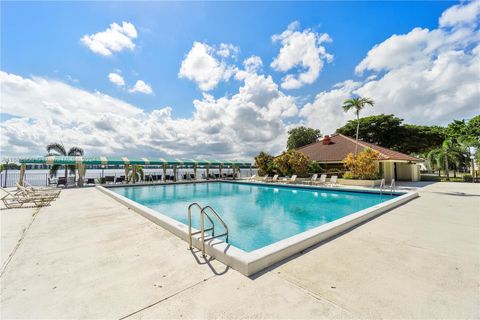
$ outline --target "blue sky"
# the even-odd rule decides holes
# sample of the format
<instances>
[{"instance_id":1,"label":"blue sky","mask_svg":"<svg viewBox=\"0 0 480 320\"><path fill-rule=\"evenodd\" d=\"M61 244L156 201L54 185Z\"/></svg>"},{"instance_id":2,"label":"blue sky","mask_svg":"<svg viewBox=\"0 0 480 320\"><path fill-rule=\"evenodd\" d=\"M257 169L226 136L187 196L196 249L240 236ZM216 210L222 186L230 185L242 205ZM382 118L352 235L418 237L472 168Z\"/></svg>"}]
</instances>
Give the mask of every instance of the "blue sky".
<instances>
[{"instance_id":1,"label":"blue sky","mask_svg":"<svg viewBox=\"0 0 480 320\"><path fill-rule=\"evenodd\" d=\"M425 2L175 2L1 2L1 87L0 107L2 138L1 152L8 155L42 154L46 143L57 140L82 146L94 153L123 155L133 148L143 155L214 156L233 158L249 157L263 150L276 153L284 149L288 129L300 125L315 127L327 135L353 117L339 108L343 100L353 95L369 96L376 101L375 107L365 111L364 115L393 113L410 123L443 125L455 119L472 117L478 113L479 97L478 88L480 61L479 20L480 4L479 0L470 2L431 1Z\"/></svg>"},{"instance_id":2,"label":"blue sky","mask_svg":"<svg viewBox=\"0 0 480 320\"><path fill-rule=\"evenodd\" d=\"M345 79L355 77L354 69L371 47L392 35L404 33L415 27L434 28L442 11L451 6L453 2L356 2L323 2L287 3L256 2L233 3L226 2L182 3L149 3L81 2L77 3L55 2L46 3L2 2L2 70L24 76L39 75L70 81L69 77L78 80L77 86L89 90L97 90L122 99L148 110L162 106L172 106L174 115L181 117L189 116L193 110L192 100L201 96L201 91L190 81L178 78L178 71L185 54L189 51L194 41L202 41L210 44L231 43L240 47L240 58L245 58L253 54L260 56L267 66L277 53L280 45L271 42L271 35L280 33L293 21L298 21L302 27L328 33L334 41L326 45L328 51L334 54L334 62L328 64L314 83L291 92L296 95L313 95L320 90L324 90ZM128 21L136 26L138 33L137 47L132 51L124 51L109 57L97 56L80 43L80 37L105 30L112 22ZM115 87L105 76L114 69L121 69L125 80L133 81L140 78L151 85L155 95L130 94ZM231 80L212 91L215 95L234 94L239 85L239 81ZM270 73L277 82L282 77L282 73L269 69Z\"/></svg>"}]
</instances>

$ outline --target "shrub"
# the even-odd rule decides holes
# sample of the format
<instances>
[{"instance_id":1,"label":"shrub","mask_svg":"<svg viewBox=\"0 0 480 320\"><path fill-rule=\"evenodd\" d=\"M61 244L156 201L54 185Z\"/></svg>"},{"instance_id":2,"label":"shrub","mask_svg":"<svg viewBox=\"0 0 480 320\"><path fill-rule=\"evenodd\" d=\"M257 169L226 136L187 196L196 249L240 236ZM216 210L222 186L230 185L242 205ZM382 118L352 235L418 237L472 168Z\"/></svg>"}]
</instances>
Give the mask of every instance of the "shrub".
<instances>
[{"instance_id":1,"label":"shrub","mask_svg":"<svg viewBox=\"0 0 480 320\"><path fill-rule=\"evenodd\" d=\"M308 173L316 173L320 172L321 169L319 164L315 161L311 160L308 166Z\"/></svg>"},{"instance_id":2,"label":"shrub","mask_svg":"<svg viewBox=\"0 0 480 320\"><path fill-rule=\"evenodd\" d=\"M353 179L364 179L369 180L376 179L380 176L378 175L376 162L380 159L380 153L372 149L368 148L363 151L357 154L349 153L343 161L344 165L347 169Z\"/></svg>"},{"instance_id":3,"label":"shrub","mask_svg":"<svg viewBox=\"0 0 480 320\"><path fill-rule=\"evenodd\" d=\"M301 177L307 176L311 162L307 156L300 152L294 150L290 150L284 152L279 156L274 159L275 167L280 174L285 175L290 175L295 174Z\"/></svg>"},{"instance_id":4,"label":"shrub","mask_svg":"<svg viewBox=\"0 0 480 320\"><path fill-rule=\"evenodd\" d=\"M353 174L350 172L348 171L344 173L342 178L345 179L355 179Z\"/></svg>"},{"instance_id":5,"label":"shrub","mask_svg":"<svg viewBox=\"0 0 480 320\"><path fill-rule=\"evenodd\" d=\"M261 176L269 174L269 175L274 173L275 169L274 162L273 163L274 158L273 156L269 154L264 152L260 152L255 158L255 165L258 169L258 174Z\"/></svg>"},{"instance_id":6,"label":"shrub","mask_svg":"<svg viewBox=\"0 0 480 320\"><path fill-rule=\"evenodd\" d=\"M437 182L441 181L441 178L439 176L435 175L421 175L421 176L420 180L423 181L439 181Z\"/></svg>"},{"instance_id":7,"label":"shrub","mask_svg":"<svg viewBox=\"0 0 480 320\"><path fill-rule=\"evenodd\" d=\"M466 182L472 182L473 180L473 176L470 174L467 174L463 175L463 181Z\"/></svg>"}]
</instances>

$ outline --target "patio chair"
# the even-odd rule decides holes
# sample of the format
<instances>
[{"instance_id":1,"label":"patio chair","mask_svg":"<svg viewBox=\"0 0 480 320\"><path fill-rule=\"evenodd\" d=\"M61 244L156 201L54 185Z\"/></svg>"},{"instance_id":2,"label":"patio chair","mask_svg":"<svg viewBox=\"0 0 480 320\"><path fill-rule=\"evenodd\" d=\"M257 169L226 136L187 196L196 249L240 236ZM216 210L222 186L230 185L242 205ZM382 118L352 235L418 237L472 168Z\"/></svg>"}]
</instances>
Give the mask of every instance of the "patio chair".
<instances>
[{"instance_id":1,"label":"patio chair","mask_svg":"<svg viewBox=\"0 0 480 320\"><path fill-rule=\"evenodd\" d=\"M28 183L29 182L24 181L23 183L23 187L24 187L35 192L41 192L51 194L56 196L57 198L60 194L61 190L60 188L50 187L35 187Z\"/></svg>"},{"instance_id":2,"label":"patio chair","mask_svg":"<svg viewBox=\"0 0 480 320\"><path fill-rule=\"evenodd\" d=\"M321 174L320 179L313 183L316 185L322 185L326 184L326 182L327 174Z\"/></svg>"},{"instance_id":3,"label":"patio chair","mask_svg":"<svg viewBox=\"0 0 480 320\"><path fill-rule=\"evenodd\" d=\"M257 175L252 175L251 177L246 180L252 181L256 180Z\"/></svg>"},{"instance_id":4,"label":"patio chair","mask_svg":"<svg viewBox=\"0 0 480 320\"><path fill-rule=\"evenodd\" d=\"M277 182L283 183L287 183L286 184L290 183L294 183L296 181L297 175L293 175L289 178L285 178L282 180Z\"/></svg>"},{"instance_id":5,"label":"patio chair","mask_svg":"<svg viewBox=\"0 0 480 320\"><path fill-rule=\"evenodd\" d=\"M105 176L105 183L107 184L111 183L115 183L115 176Z\"/></svg>"},{"instance_id":6,"label":"patio chair","mask_svg":"<svg viewBox=\"0 0 480 320\"><path fill-rule=\"evenodd\" d=\"M329 182L329 186L336 186L338 185L337 180L338 176L334 175L332 176L331 177Z\"/></svg>"},{"instance_id":7,"label":"patio chair","mask_svg":"<svg viewBox=\"0 0 480 320\"><path fill-rule=\"evenodd\" d=\"M0 199L4 203L5 207L9 209L16 208L21 208L28 204L32 205L32 204L36 207L40 207L49 205L52 200L49 198L38 196L28 196L21 193L14 193L0 187L0 189L4 194Z\"/></svg>"},{"instance_id":8,"label":"patio chair","mask_svg":"<svg viewBox=\"0 0 480 320\"><path fill-rule=\"evenodd\" d=\"M313 185L317 180L318 178L318 174L313 174L310 180L304 182L307 184Z\"/></svg>"},{"instance_id":9,"label":"patio chair","mask_svg":"<svg viewBox=\"0 0 480 320\"><path fill-rule=\"evenodd\" d=\"M270 182L278 182L278 179L279 175L277 174L275 174L272 178L267 181Z\"/></svg>"},{"instance_id":10,"label":"patio chair","mask_svg":"<svg viewBox=\"0 0 480 320\"><path fill-rule=\"evenodd\" d=\"M47 190L42 191L34 190L33 189L22 186L17 182L16 184L17 188L20 192L16 194L18 195L16 196L21 196L35 198L43 199L52 201L56 199L58 197L59 193L56 191L52 192Z\"/></svg>"},{"instance_id":11,"label":"patio chair","mask_svg":"<svg viewBox=\"0 0 480 320\"><path fill-rule=\"evenodd\" d=\"M67 178L65 177L59 177L57 181L57 187L60 187L58 186L63 185L65 187L67 187Z\"/></svg>"},{"instance_id":12,"label":"patio chair","mask_svg":"<svg viewBox=\"0 0 480 320\"><path fill-rule=\"evenodd\" d=\"M86 183L87 184L91 184L95 185L95 179L93 178L87 178Z\"/></svg>"}]
</instances>

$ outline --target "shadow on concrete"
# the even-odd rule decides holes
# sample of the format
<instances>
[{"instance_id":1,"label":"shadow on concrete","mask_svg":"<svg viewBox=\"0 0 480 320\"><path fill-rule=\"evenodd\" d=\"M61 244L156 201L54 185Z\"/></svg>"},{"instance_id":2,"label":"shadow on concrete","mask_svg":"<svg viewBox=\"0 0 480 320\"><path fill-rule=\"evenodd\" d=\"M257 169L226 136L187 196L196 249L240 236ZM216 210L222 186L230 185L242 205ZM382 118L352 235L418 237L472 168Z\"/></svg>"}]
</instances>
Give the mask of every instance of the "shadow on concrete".
<instances>
[{"instance_id":1,"label":"shadow on concrete","mask_svg":"<svg viewBox=\"0 0 480 320\"><path fill-rule=\"evenodd\" d=\"M191 254L199 265L207 265L215 275L223 275L227 273L230 268L230 267L227 266L222 264L225 268L221 271L217 271L213 265L212 266L211 261L215 260L215 259L211 257L207 258L208 257L203 257L202 254L201 250L200 250L194 248L190 249L189 249Z\"/></svg>"},{"instance_id":2,"label":"shadow on concrete","mask_svg":"<svg viewBox=\"0 0 480 320\"><path fill-rule=\"evenodd\" d=\"M462 192L446 192L434 191L436 192L431 192L433 193L447 195L453 196L470 197L480 197L480 194L470 194Z\"/></svg>"}]
</instances>

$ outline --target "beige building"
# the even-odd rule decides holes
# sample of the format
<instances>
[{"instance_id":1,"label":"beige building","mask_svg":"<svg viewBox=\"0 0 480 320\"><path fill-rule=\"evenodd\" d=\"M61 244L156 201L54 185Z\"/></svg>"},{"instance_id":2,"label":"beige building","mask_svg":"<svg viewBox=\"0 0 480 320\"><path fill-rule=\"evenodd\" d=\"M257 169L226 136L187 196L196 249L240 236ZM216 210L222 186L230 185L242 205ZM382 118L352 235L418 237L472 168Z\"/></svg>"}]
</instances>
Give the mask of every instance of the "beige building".
<instances>
[{"instance_id":1,"label":"beige building","mask_svg":"<svg viewBox=\"0 0 480 320\"><path fill-rule=\"evenodd\" d=\"M370 143L362 141L358 141L358 153L367 148L374 149L380 153L381 159L378 164L378 169L382 177L387 181L394 180L420 181L420 164L423 160L409 155L386 148ZM343 166L343 159L350 153L355 152L355 147L356 143L355 139L339 134L335 134L331 136L326 136L321 140L297 149L297 151L304 153L312 160L316 161L320 164L329 167L339 167Z\"/></svg>"}]
</instances>

